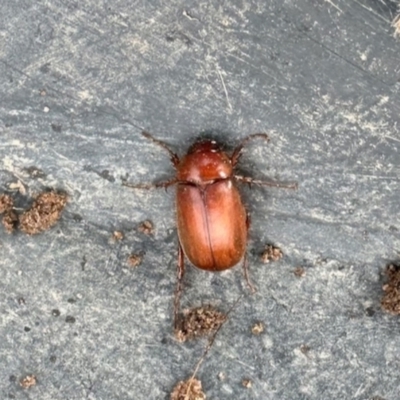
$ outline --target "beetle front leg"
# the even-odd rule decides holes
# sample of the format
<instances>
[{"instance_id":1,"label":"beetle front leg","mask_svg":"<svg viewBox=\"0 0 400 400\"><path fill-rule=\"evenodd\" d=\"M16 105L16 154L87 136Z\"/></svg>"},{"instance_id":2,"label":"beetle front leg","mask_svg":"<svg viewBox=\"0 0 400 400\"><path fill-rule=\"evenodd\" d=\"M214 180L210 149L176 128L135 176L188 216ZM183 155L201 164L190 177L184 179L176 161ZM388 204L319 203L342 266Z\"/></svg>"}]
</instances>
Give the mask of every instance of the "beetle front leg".
<instances>
[{"instance_id":1,"label":"beetle front leg","mask_svg":"<svg viewBox=\"0 0 400 400\"><path fill-rule=\"evenodd\" d=\"M144 137L152 141L156 144L164 149L169 153L171 162L172 162L175 168L177 168L180 161L178 156L172 151L166 143L152 136L149 132L143 130L142 134Z\"/></svg>"},{"instance_id":2,"label":"beetle front leg","mask_svg":"<svg viewBox=\"0 0 400 400\"><path fill-rule=\"evenodd\" d=\"M247 250L244 255L243 264L243 271L245 279L250 290L253 295L256 291L257 291L255 287L252 283L249 278L249 274L247 256ZM247 235L250 227L250 219L249 215L247 215L246 220L246 227Z\"/></svg>"},{"instance_id":3,"label":"beetle front leg","mask_svg":"<svg viewBox=\"0 0 400 400\"><path fill-rule=\"evenodd\" d=\"M122 180L122 185L130 188L137 189L146 189L146 190L154 188L163 188L167 189L168 187L173 185L177 183L179 181L175 178L169 180L151 184L132 184L126 181L127 180Z\"/></svg>"},{"instance_id":4,"label":"beetle front leg","mask_svg":"<svg viewBox=\"0 0 400 400\"><path fill-rule=\"evenodd\" d=\"M177 282L174 297L174 329L176 333L180 328L180 300L183 289L183 279L185 271L184 260L184 253L181 245L179 242L178 252L177 275Z\"/></svg>"},{"instance_id":5,"label":"beetle front leg","mask_svg":"<svg viewBox=\"0 0 400 400\"><path fill-rule=\"evenodd\" d=\"M251 177L247 177L238 175L234 175L234 178L237 182L242 183L246 183L250 185L254 184L255 185L273 187L291 189L296 189L299 187L298 186L297 182L289 184L277 181L264 181L255 179Z\"/></svg>"},{"instance_id":6,"label":"beetle front leg","mask_svg":"<svg viewBox=\"0 0 400 400\"><path fill-rule=\"evenodd\" d=\"M241 156L243 148L247 143L250 140L254 138L262 138L267 141L269 141L269 138L267 134L263 133L256 133L248 136L244 138L234 150L232 155L231 158L231 163L233 167L235 167L239 160Z\"/></svg>"}]
</instances>

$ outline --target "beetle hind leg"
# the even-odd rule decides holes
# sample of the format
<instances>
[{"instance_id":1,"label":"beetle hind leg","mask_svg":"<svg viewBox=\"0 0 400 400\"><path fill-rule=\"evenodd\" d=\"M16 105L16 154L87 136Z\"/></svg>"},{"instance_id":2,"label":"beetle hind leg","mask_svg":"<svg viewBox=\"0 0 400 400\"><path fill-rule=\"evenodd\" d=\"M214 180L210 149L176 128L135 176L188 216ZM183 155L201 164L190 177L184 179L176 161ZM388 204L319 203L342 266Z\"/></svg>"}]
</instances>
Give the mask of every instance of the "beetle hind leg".
<instances>
[{"instance_id":1,"label":"beetle hind leg","mask_svg":"<svg viewBox=\"0 0 400 400\"><path fill-rule=\"evenodd\" d=\"M244 256L243 265L243 269L244 277L249 288L251 293L253 294L256 293L257 289L256 288L251 281L249 277L249 271L248 267L247 252Z\"/></svg>"},{"instance_id":2,"label":"beetle hind leg","mask_svg":"<svg viewBox=\"0 0 400 400\"><path fill-rule=\"evenodd\" d=\"M178 252L177 275L177 282L174 297L174 328L175 332L179 331L181 327L180 308L180 301L183 289L183 279L185 271L184 260L184 253L180 243L179 244Z\"/></svg>"},{"instance_id":3,"label":"beetle hind leg","mask_svg":"<svg viewBox=\"0 0 400 400\"><path fill-rule=\"evenodd\" d=\"M243 262L243 269L244 277L249 288L252 294L253 294L257 291L255 287L250 280L249 275L248 263L247 256L247 250L244 255ZM251 221L250 222L250 217L247 213L246 220L246 230L248 234L248 232L250 227Z\"/></svg>"}]
</instances>

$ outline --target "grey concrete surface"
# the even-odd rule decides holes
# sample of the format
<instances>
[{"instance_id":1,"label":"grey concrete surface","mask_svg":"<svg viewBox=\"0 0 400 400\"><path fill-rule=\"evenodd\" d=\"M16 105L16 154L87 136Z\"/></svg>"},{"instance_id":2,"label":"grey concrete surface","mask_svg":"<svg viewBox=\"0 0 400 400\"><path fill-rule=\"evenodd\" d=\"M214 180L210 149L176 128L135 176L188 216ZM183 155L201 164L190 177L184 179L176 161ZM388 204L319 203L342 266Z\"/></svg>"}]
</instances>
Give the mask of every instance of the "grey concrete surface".
<instances>
[{"instance_id":1,"label":"grey concrete surface","mask_svg":"<svg viewBox=\"0 0 400 400\"><path fill-rule=\"evenodd\" d=\"M400 319L380 311L384 266L400 257L399 151L400 41L395 39L390 24L396 12L396 2L386 0L158 1L1 0L0 23L0 188L15 195L18 209L29 203L29 197L48 187L66 190L71 198L60 222L51 230L31 238L21 233L9 235L0 229L0 399L137 399L168 399L175 382L189 377L207 341L179 344L172 336L172 298L177 250L173 191L134 191L121 186L121 178L126 177L132 182L154 182L174 174L167 154L139 134L144 127L182 155L200 132L210 131L231 150L248 133L268 132L272 142L253 141L246 149L239 169L256 177L298 181L299 191L241 188L252 222L248 249L252 277L259 291L250 297L239 267L218 275L188 268L183 307L210 303L227 310L240 294L246 294L223 328L198 374L209 399L317 400L342 399L400 399ZM280 262L263 265L258 256L267 242L279 246L286 255ZM137 232L139 223L150 218L156 227L153 237ZM127 258L132 252L145 252L143 263L136 269L128 267ZM24 390L17 382L27 374L37 375L37 386ZM252 335L251 326L258 321L265 323L265 331L259 336ZM110 238L115 229L125 232L124 241L113 243ZM292 273L300 265L307 273L300 279ZM27 172L31 166L44 172L37 178ZM252 380L252 388L241 387L244 377Z\"/></svg>"}]
</instances>

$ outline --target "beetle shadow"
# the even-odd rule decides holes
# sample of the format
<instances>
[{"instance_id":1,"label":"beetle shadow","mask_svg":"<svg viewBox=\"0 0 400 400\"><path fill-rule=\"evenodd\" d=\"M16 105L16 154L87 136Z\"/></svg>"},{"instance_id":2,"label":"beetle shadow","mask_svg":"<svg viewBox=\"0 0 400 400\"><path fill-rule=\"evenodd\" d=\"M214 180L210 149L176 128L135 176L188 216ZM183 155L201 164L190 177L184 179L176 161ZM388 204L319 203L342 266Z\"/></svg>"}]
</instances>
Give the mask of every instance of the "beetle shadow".
<instances>
[{"instance_id":1,"label":"beetle shadow","mask_svg":"<svg viewBox=\"0 0 400 400\"><path fill-rule=\"evenodd\" d=\"M220 145L221 150L226 151L230 155L231 153L239 142L241 138L236 138L232 141L232 136L228 132L217 129L211 129L202 131L196 136L195 141L204 141L206 140L215 141ZM225 144L230 142L234 141L233 146L228 146Z\"/></svg>"}]
</instances>

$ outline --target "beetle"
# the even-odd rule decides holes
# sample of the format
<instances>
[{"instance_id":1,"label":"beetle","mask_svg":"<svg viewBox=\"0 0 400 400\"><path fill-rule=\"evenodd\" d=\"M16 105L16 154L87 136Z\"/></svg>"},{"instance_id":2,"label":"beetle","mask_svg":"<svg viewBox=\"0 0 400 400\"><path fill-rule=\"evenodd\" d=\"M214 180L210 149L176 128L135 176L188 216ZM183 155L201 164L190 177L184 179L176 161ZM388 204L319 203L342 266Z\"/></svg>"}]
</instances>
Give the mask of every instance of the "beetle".
<instances>
[{"instance_id":1,"label":"beetle","mask_svg":"<svg viewBox=\"0 0 400 400\"><path fill-rule=\"evenodd\" d=\"M137 189L166 188L176 184L176 206L177 228L179 240L177 272L177 282L174 301L174 327L178 330L179 320L180 297L182 290L182 282L185 270L184 257L186 256L193 265L203 270L216 272L231 268L243 260L243 268L245 279L252 292L256 291L249 279L246 251L250 221L239 192L235 183L244 183L293 189L297 189L297 183L287 184L274 181L263 181L235 174L235 168L241 156L243 148L248 141L255 138L261 138L269 142L268 134L262 133L255 133L244 138L229 156L216 141L208 139L199 139L192 144L185 155L181 158L171 150L167 144L157 139L147 132L143 130L142 135L164 149L169 153L171 161L176 171L176 175L169 180L153 184L131 184L124 181L123 185Z\"/></svg>"}]
</instances>

